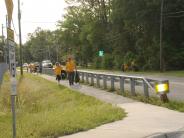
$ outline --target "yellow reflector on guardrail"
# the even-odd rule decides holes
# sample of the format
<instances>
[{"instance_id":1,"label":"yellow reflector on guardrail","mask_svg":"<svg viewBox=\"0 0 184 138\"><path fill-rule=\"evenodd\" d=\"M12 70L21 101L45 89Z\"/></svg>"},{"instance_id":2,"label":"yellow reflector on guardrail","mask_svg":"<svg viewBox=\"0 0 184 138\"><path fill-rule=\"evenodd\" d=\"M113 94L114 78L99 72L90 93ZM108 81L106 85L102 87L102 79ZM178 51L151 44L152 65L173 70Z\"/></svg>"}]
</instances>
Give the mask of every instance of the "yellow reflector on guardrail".
<instances>
[{"instance_id":1,"label":"yellow reflector on guardrail","mask_svg":"<svg viewBox=\"0 0 184 138\"><path fill-rule=\"evenodd\" d=\"M169 82L167 81L158 81L160 82L156 82L155 85L155 89L157 94L160 93L168 93L169 91Z\"/></svg>"}]
</instances>

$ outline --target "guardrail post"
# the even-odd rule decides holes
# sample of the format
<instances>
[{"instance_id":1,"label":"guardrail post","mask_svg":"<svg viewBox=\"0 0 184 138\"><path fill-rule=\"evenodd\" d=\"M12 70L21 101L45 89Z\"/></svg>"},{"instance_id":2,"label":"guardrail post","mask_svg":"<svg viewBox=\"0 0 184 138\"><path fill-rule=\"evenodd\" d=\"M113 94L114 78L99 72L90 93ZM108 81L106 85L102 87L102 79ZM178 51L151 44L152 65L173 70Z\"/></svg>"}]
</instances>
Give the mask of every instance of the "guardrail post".
<instances>
[{"instance_id":1,"label":"guardrail post","mask_svg":"<svg viewBox=\"0 0 184 138\"><path fill-rule=\"evenodd\" d=\"M104 89L107 89L107 76L105 75L103 75L103 85Z\"/></svg>"},{"instance_id":2,"label":"guardrail post","mask_svg":"<svg viewBox=\"0 0 184 138\"><path fill-rule=\"evenodd\" d=\"M124 87L125 79L124 77L120 77L120 91L123 95L124 91Z\"/></svg>"},{"instance_id":3,"label":"guardrail post","mask_svg":"<svg viewBox=\"0 0 184 138\"><path fill-rule=\"evenodd\" d=\"M47 68L46 71L47 69L47 74L51 75L50 74L50 72Z\"/></svg>"},{"instance_id":4,"label":"guardrail post","mask_svg":"<svg viewBox=\"0 0 184 138\"><path fill-rule=\"evenodd\" d=\"M89 73L86 73L86 82L88 85L89 81Z\"/></svg>"},{"instance_id":5,"label":"guardrail post","mask_svg":"<svg viewBox=\"0 0 184 138\"><path fill-rule=\"evenodd\" d=\"M134 78L130 78L131 90L132 97L133 96L135 96L136 95L135 90L135 82Z\"/></svg>"},{"instance_id":6,"label":"guardrail post","mask_svg":"<svg viewBox=\"0 0 184 138\"><path fill-rule=\"evenodd\" d=\"M46 69L44 69L44 73L48 75L48 73ZM31 71L30 70L30 72L31 72Z\"/></svg>"},{"instance_id":7,"label":"guardrail post","mask_svg":"<svg viewBox=\"0 0 184 138\"><path fill-rule=\"evenodd\" d=\"M47 69L47 74L50 75L50 72L47 68L46 71Z\"/></svg>"},{"instance_id":8,"label":"guardrail post","mask_svg":"<svg viewBox=\"0 0 184 138\"><path fill-rule=\"evenodd\" d=\"M45 69L44 73L48 75L48 72L45 68L44 71Z\"/></svg>"},{"instance_id":9,"label":"guardrail post","mask_svg":"<svg viewBox=\"0 0 184 138\"><path fill-rule=\"evenodd\" d=\"M45 70L43 68L41 74L45 74ZM30 69L28 67L28 73L30 73Z\"/></svg>"},{"instance_id":10,"label":"guardrail post","mask_svg":"<svg viewBox=\"0 0 184 138\"><path fill-rule=\"evenodd\" d=\"M91 84L93 87L94 83L94 75L95 74L91 73Z\"/></svg>"},{"instance_id":11,"label":"guardrail post","mask_svg":"<svg viewBox=\"0 0 184 138\"><path fill-rule=\"evenodd\" d=\"M53 70L52 68L52 75L56 75L55 74Z\"/></svg>"},{"instance_id":12,"label":"guardrail post","mask_svg":"<svg viewBox=\"0 0 184 138\"><path fill-rule=\"evenodd\" d=\"M98 74L96 74L97 83L97 87L100 87L100 75Z\"/></svg>"},{"instance_id":13,"label":"guardrail post","mask_svg":"<svg viewBox=\"0 0 184 138\"><path fill-rule=\"evenodd\" d=\"M143 84L144 92L144 96L147 98L149 98L149 92L147 83L143 80Z\"/></svg>"},{"instance_id":14,"label":"guardrail post","mask_svg":"<svg viewBox=\"0 0 184 138\"><path fill-rule=\"evenodd\" d=\"M84 72L80 72L82 73L82 82L84 82Z\"/></svg>"},{"instance_id":15,"label":"guardrail post","mask_svg":"<svg viewBox=\"0 0 184 138\"><path fill-rule=\"evenodd\" d=\"M114 80L115 80L114 76L111 76L111 90L114 91L115 90L114 85Z\"/></svg>"},{"instance_id":16,"label":"guardrail post","mask_svg":"<svg viewBox=\"0 0 184 138\"><path fill-rule=\"evenodd\" d=\"M54 75L53 69L50 69L49 71L50 75Z\"/></svg>"},{"instance_id":17,"label":"guardrail post","mask_svg":"<svg viewBox=\"0 0 184 138\"><path fill-rule=\"evenodd\" d=\"M42 69L42 73L45 74L46 74L46 70L44 69ZM29 71L30 73L30 70Z\"/></svg>"}]
</instances>

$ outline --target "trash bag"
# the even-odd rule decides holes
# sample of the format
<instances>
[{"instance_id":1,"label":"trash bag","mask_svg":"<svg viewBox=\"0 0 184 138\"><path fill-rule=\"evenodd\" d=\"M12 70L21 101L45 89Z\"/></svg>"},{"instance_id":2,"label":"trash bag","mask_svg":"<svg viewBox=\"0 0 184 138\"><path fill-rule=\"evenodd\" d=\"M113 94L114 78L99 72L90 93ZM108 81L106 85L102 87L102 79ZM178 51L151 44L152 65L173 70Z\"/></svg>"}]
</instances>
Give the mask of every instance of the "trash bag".
<instances>
[{"instance_id":1,"label":"trash bag","mask_svg":"<svg viewBox=\"0 0 184 138\"><path fill-rule=\"evenodd\" d=\"M74 79L75 83L79 83L80 79L80 77L78 71L75 71L75 74Z\"/></svg>"},{"instance_id":2,"label":"trash bag","mask_svg":"<svg viewBox=\"0 0 184 138\"><path fill-rule=\"evenodd\" d=\"M62 70L61 73L61 79L64 80L66 79L67 75L66 71L64 70Z\"/></svg>"}]
</instances>

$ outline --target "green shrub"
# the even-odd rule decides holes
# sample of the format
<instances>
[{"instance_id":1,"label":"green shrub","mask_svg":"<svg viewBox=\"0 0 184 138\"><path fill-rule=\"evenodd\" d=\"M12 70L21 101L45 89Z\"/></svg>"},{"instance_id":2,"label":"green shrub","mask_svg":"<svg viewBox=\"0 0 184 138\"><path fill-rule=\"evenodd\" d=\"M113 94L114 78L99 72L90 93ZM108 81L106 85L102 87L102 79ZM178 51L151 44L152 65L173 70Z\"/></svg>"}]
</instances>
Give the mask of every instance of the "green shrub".
<instances>
[{"instance_id":1,"label":"green shrub","mask_svg":"<svg viewBox=\"0 0 184 138\"><path fill-rule=\"evenodd\" d=\"M114 61L113 56L109 54L105 54L103 58L102 56L103 60L102 63L102 67L105 69L112 69L114 66Z\"/></svg>"},{"instance_id":2,"label":"green shrub","mask_svg":"<svg viewBox=\"0 0 184 138\"><path fill-rule=\"evenodd\" d=\"M102 57L97 57L94 59L94 63L93 64L94 68L99 69L102 67Z\"/></svg>"}]
</instances>

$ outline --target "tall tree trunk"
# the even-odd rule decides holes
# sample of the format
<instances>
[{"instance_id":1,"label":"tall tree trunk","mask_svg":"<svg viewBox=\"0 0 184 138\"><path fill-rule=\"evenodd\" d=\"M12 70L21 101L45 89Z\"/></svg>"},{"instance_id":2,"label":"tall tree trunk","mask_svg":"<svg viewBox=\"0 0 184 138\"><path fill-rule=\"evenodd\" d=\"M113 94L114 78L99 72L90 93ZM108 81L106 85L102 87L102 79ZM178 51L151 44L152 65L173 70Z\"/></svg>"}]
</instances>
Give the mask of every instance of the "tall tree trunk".
<instances>
[{"instance_id":1,"label":"tall tree trunk","mask_svg":"<svg viewBox=\"0 0 184 138\"><path fill-rule=\"evenodd\" d=\"M104 0L101 0L101 5L102 15L102 19L104 23L107 23L107 17L106 4Z\"/></svg>"}]
</instances>

